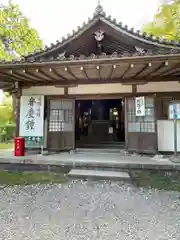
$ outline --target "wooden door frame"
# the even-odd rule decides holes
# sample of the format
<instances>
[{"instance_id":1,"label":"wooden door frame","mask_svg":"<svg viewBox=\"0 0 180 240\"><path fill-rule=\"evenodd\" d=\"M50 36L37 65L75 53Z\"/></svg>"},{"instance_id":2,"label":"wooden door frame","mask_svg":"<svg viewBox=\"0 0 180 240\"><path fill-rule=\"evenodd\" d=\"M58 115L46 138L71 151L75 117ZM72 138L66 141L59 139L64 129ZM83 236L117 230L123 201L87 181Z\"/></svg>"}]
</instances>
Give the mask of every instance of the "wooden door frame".
<instances>
[{"instance_id":1,"label":"wooden door frame","mask_svg":"<svg viewBox=\"0 0 180 240\"><path fill-rule=\"evenodd\" d=\"M49 128L50 112L50 101L53 100L58 99L56 100L64 101L62 100L68 101L66 100L72 101L72 123L73 127L72 134L72 142L73 144L72 149L75 149L75 99L71 98L73 99L62 97L63 96L59 96L55 95L57 96L46 96L47 98L47 129L48 127L47 132L47 151L49 148Z\"/></svg>"},{"instance_id":2,"label":"wooden door frame","mask_svg":"<svg viewBox=\"0 0 180 240\"><path fill-rule=\"evenodd\" d=\"M108 100L115 99L124 100L124 129L125 127L124 132L125 142L124 140L125 145L125 149L127 149L127 145L126 147L128 141L127 136L127 128L126 124L127 125L126 121L127 115L126 100L127 96L126 98L125 95L113 94L101 94L97 95L83 95L80 97L78 97L78 96L74 98L75 102L74 100L74 115L75 113L75 103L76 101L87 100L106 100L110 99ZM74 140L75 138L75 130L74 132ZM75 123L74 121L74 125L75 127ZM75 117L75 115L73 116ZM75 118L73 119L75 120ZM76 144L75 145L76 147Z\"/></svg>"},{"instance_id":3,"label":"wooden door frame","mask_svg":"<svg viewBox=\"0 0 180 240\"><path fill-rule=\"evenodd\" d=\"M153 152L154 154L157 153L157 136L158 138L157 133L157 110L156 105L157 95L155 94L149 94L144 97L152 97L154 101L154 118L155 130L154 135L155 133L156 138L155 142L156 146ZM135 93L134 96L129 97L131 96L126 97L126 112L125 110L126 116L126 130L125 128L126 134L126 148L128 151L128 106L127 102L128 104L128 99L132 99L136 97ZM145 153L149 153L148 151L144 150L142 151ZM141 132L137 132L137 134L141 134ZM140 150L138 146L138 149L136 150ZM143 94L140 96L144 96ZM139 145L139 143L137 144Z\"/></svg>"},{"instance_id":4,"label":"wooden door frame","mask_svg":"<svg viewBox=\"0 0 180 240\"><path fill-rule=\"evenodd\" d=\"M125 110L124 115L124 120L125 134L125 150L128 150L128 108L126 107L128 107L127 103L127 99L129 98L125 97L124 100L124 112Z\"/></svg>"}]
</instances>

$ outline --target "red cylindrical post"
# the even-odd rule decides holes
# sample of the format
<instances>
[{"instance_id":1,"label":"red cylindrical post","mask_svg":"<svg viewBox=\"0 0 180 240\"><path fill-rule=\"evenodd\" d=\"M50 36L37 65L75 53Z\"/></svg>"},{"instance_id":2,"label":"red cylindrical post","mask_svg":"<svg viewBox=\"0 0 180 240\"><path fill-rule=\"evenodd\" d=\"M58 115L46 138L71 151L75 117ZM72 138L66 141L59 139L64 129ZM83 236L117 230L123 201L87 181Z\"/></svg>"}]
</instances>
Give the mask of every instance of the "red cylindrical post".
<instances>
[{"instance_id":1,"label":"red cylindrical post","mask_svg":"<svg viewBox=\"0 0 180 240\"><path fill-rule=\"evenodd\" d=\"M15 137L14 140L14 156L24 156L25 154L25 139L21 137Z\"/></svg>"}]
</instances>

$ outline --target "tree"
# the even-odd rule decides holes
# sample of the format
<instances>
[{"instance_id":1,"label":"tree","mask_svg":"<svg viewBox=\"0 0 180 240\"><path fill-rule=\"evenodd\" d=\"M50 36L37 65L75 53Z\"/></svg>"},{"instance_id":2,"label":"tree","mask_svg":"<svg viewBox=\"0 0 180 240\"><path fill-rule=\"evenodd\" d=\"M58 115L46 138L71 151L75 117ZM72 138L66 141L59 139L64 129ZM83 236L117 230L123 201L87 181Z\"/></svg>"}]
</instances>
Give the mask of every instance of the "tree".
<instances>
[{"instance_id":1,"label":"tree","mask_svg":"<svg viewBox=\"0 0 180 240\"><path fill-rule=\"evenodd\" d=\"M163 37L169 40L180 41L180 0L173 0L166 4L161 5L158 10L155 16L154 15L154 20L150 23L146 25L143 26L143 31L149 34L152 34L157 37Z\"/></svg>"},{"instance_id":2,"label":"tree","mask_svg":"<svg viewBox=\"0 0 180 240\"><path fill-rule=\"evenodd\" d=\"M28 55L28 54L33 52L38 51L42 48L42 43L37 32L34 28L30 27L29 21L23 14L20 10L18 5L12 3L12 1L9 1L8 4L3 5L2 3L0 6L0 60L9 61L20 58L22 56ZM14 114L12 101L12 97L5 93L3 102L0 106L0 141L11 139L13 137L13 133L15 129L15 123Z\"/></svg>"},{"instance_id":3,"label":"tree","mask_svg":"<svg viewBox=\"0 0 180 240\"><path fill-rule=\"evenodd\" d=\"M39 51L42 47L42 41L41 41L37 32L35 29L30 27L29 21L23 14L20 10L18 5L12 3L12 1L10 1L5 5L1 4L0 7L0 59L8 61L11 60L18 58L23 55L27 55L27 54L35 51Z\"/></svg>"}]
</instances>

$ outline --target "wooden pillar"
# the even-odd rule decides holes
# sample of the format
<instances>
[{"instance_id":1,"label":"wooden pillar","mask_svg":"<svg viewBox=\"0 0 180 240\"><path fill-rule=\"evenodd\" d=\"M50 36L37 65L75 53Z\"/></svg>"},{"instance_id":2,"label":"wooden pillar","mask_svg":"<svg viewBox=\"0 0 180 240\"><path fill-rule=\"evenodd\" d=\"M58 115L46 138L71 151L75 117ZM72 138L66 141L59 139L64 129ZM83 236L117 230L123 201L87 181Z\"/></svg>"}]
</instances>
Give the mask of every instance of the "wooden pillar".
<instances>
[{"instance_id":1,"label":"wooden pillar","mask_svg":"<svg viewBox=\"0 0 180 240\"><path fill-rule=\"evenodd\" d=\"M137 86L138 85L134 84L132 86L132 93L136 94L137 92Z\"/></svg>"},{"instance_id":2,"label":"wooden pillar","mask_svg":"<svg viewBox=\"0 0 180 240\"><path fill-rule=\"evenodd\" d=\"M128 149L128 100L127 96L124 100L124 120L125 134L125 148L127 152Z\"/></svg>"},{"instance_id":3,"label":"wooden pillar","mask_svg":"<svg viewBox=\"0 0 180 240\"><path fill-rule=\"evenodd\" d=\"M17 137L19 136L20 124L20 105L21 93L21 89L18 89L14 97L15 97L15 104L16 102L15 106L15 110L16 122L16 127L15 136Z\"/></svg>"},{"instance_id":4,"label":"wooden pillar","mask_svg":"<svg viewBox=\"0 0 180 240\"><path fill-rule=\"evenodd\" d=\"M158 98L157 94L154 94L154 118L155 130L156 136L155 145L156 143L155 151L156 155L158 152L158 134L157 123L159 112L160 102Z\"/></svg>"}]
</instances>

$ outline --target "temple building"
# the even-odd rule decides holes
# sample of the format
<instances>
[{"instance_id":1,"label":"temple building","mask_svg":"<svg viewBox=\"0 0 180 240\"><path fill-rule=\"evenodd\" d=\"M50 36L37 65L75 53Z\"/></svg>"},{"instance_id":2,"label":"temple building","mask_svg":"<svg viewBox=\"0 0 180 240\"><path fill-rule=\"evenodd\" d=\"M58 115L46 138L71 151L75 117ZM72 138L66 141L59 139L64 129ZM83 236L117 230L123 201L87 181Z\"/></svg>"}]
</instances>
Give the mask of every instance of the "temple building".
<instances>
[{"instance_id":1,"label":"temple building","mask_svg":"<svg viewBox=\"0 0 180 240\"><path fill-rule=\"evenodd\" d=\"M180 101L180 43L159 39L123 25L111 17L107 17L101 5L98 5L92 18L66 37L41 51L24 57L19 61L0 63L0 88L16 96L16 135L25 137L27 149L43 147L49 151L59 151L85 147L93 148L98 147L124 148L130 151L149 153L155 153L159 151L173 151L173 135L172 104ZM180 126L178 122L177 130L180 137ZM178 139L178 151L180 151L180 140Z\"/></svg>"}]
</instances>

